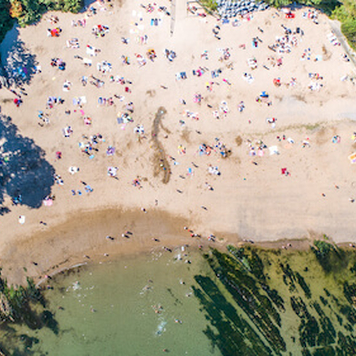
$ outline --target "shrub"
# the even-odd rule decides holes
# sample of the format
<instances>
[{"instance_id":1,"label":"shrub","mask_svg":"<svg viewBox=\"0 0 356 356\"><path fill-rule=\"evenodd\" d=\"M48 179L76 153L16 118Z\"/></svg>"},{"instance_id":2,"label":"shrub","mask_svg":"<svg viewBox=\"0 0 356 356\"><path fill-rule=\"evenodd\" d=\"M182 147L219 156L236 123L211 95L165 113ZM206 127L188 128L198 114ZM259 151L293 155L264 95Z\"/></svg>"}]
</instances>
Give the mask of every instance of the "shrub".
<instances>
[{"instance_id":1,"label":"shrub","mask_svg":"<svg viewBox=\"0 0 356 356\"><path fill-rule=\"evenodd\" d=\"M217 4L216 0L202 0L200 1L203 6L211 10L212 11L216 11L217 9Z\"/></svg>"},{"instance_id":2,"label":"shrub","mask_svg":"<svg viewBox=\"0 0 356 356\"><path fill-rule=\"evenodd\" d=\"M341 29L343 33L347 39L350 45L353 49L356 49L356 19L347 19L346 21L342 23L341 28Z\"/></svg>"}]
</instances>

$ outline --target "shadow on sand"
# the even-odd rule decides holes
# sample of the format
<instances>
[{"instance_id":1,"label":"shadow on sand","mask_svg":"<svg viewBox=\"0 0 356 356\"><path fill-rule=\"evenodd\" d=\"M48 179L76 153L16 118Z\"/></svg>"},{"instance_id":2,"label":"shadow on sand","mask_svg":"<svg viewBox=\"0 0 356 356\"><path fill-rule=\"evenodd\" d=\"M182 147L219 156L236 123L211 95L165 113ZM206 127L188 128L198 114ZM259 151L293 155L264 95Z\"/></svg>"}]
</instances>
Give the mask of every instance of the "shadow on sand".
<instances>
[{"instance_id":1,"label":"shadow on sand","mask_svg":"<svg viewBox=\"0 0 356 356\"><path fill-rule=\"evenodd\" d=\"M93 4L97 1L95 0L83 0L83 6L81 10L80 9L80 13L85 13L83 12L87 11L90 6L95 5Z\"/></svg>"},{"instance_id":2,"label":"shadow on sand","mask_svg":"<svg viewBox=\"0 0 356 356\"><path fill-rule=\"evenodd\" d=\"M45 152L30 139L19 134L16 126L11 122L11 118L0 114L0 204L3 204L5 193L18 203L27 205L32 208L39 208L44 198L51 193L51 188L54 183L54 168L45 158ZM9 211L7 207L0 207L0 216Z\"/></svg>"},{"instance_id":3,"label":"shadow on sand","mask_svg":"<svg viewBox=\"0 0 356 356\"><path fill-rule=\"evenodd\" d=\"M1 45L1 60L5 76L9 85L21 86L30 83L36 71L36 66L39 64L36 60L36 56L29 51L25 46L24 42L18 37L19 33L18 28L16 24L7 34Z\"/></svg>"}]
</instances>

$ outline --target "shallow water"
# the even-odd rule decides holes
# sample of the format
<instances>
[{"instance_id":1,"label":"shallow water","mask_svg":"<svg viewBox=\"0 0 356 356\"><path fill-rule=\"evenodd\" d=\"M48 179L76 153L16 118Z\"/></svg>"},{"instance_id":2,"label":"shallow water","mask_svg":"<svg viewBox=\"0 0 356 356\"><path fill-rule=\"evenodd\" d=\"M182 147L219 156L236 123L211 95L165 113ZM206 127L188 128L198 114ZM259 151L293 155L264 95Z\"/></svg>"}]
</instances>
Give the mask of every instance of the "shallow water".
<instances>
[{"instance_id":1,"label":"shallow water","mask_svg":"<svg viewBox=\"0 0 356 356\"><path fill-rule=\"evenodd\" d=\"M212 250L205 255L177 247L172 253L160 250L152 253L123 258L115 262L104 262L72 269L59 275L48 283L54 288L43 293L48 301L47 309L54 314L54 320L49 313L41 329L33 330L23 326L15 326L13 330L1 328L0 344L9 348L8 355L125 355L129 356L165 354L164 349L171 355L263 356L274 355L298 356L319 355L340 355L347 356L356 354L356 252L332 248L329 254L317 257L313 251L290 251L254 249L249 247L237 249L230 248L230 254Z\"/></svg>"},{"instance_id":2,"label":"shallow water","mask_svg":"<svg viewBox=\"0 0 356 356\"><path fill-rule=\"evenodd\" d=\"M182 252L178 250L172 253L166 252L121 259L120 261L107 263L81 268L79 273L74 271L65 276L60 274L51 284L55 288L46 292L46 297L50 301L49 309L55 312L55 318L59 324L59 334L55 335L50 329L41 329L38 333L26 331L29 336L36 336L40 341L31 348L35 355L104 355L153 355L164 354L163 349L167 349L170 355L220 355L219 350L212 350L209 339L202 333L208 323L199 308L199 303L192 293L191 285L195 283L193 279L194 274L208 272L206 263L197 255L190 256L194 263L190 264L173 258Z\"/></svg>"},{"instance_id":3,"label":"shallow water","mask_svg":"<svg viewBox=\"0 0 356 356\"><path fill-rule=\"evenodd\" d=\"M249 247L237 249L230 248L231 254L224 254L215 250L207 256L207 261L218 277L218 281L202 275L195 277L202 290L196 293L216 330L208 333L209 338L217 345L224 356L243 354L248 355L263 355L316 356L339 355L347 356L356 355L355 327L356 323L356 256L355 251L339 249L323 240L316 251L290 251L254 249ZM225 295L227 290L230 298Z\"/></svg>"}]
</instances>

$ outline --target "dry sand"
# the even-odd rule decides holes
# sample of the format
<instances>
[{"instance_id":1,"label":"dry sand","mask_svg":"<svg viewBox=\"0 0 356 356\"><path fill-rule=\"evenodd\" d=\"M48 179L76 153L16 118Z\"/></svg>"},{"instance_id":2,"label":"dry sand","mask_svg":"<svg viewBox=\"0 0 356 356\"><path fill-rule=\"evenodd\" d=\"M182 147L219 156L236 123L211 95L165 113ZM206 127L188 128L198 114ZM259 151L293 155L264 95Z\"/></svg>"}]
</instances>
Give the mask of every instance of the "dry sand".
<instances>
[{"instance_id":1,"label":"dry sand","mask_svg":"<svg viewBox=\"0 0 356 356\"><path fill-rule=\"evenodd\" d=\"M212 17L203 18L187 13L185 1L176 1L173 36L171 18L157 11L146 13L137 0L114 2L114 7L87 19L87 27L71 27L71 20L83 19L86 15L57 14L62 32L59 38L46 37L46 29L54 26L44 19L35 26L19 30L19 37L42 67L42 73L35 75L30 85L25 87L28 95L19 109L10 100L15 96L3 88L0 93L2 114L10 116L22 136L30 138L44 150L46 159L63 179L64 185L53 184L51 192L56 198L52 206L32 209L25 205L11 206L10 198L6 197L4 205L12 210L1 217L0 262L11 282L20 283L24 275L39 276L52 267L77 263L92 258L103 258L104 253L114 256L122 252L136 252L156 246L173 246L185 243L207 245L209 234L215 235L218 243L237 243L245 239L263 242L287 239L311 239L326 234L336 242L355 242L355 204L349 198L356 198L355 166L350 164L348 156L356 150L356 146L351 137L355 129L355 86L349 81L340 82L340 77L354 73L352 64L341 59L342 47L332 45L327 38L330 28L328 17L319 15L319 26L302 17L303 9L296 11L296 19L290 20L274 9L254 14L250 21L240 20L240 26L222 24ZM297 36L299 44L288 53L278 54L268 49L283 32L282 24L292 29L303 28L304 37ZM83 135L89 136L100 133L105 139L91 160L77 147ZM217 138L232 151L228 159L215 152L208 156L198 154L199 144L215 145ZM117 115L128 101L134 102L133 123L117 124ZM249 155L249 143L257 149L259 140L269 147L278 145L279 155L270 155L266 148L263 157ZM79 108L73 106L71 98L85 95L87 100L82 109L92 120L92 126L85 125ZM319 73L323 78L321 91L310 91L308 73ZM82 86L80 77L93 75L105 81L104 87ZM124 85L109 82L110 75L119 75L132 82L132 93L124 93ZM210 71L198 78L191 73L200 66L223 71L218 78L211 79ZM108 25L111 31L104 37L95 39L90 29L97 24ZM126 96L123 102L114 98L114 106L98 106L98 96L112 98L114 94ZM49 110L44 109L49 95L62 97L66 102ZM112 63L112 72L104 76L96 70L96 63L104 60ZM212 110L218 110L222 100L227 102L230 111L225 117L213 118ZM52 57L61 57L68 65L64 72L50 66ZM273 105L259 104L254 100L264 89L268 92ZM40 128L37 109L49 113L50 123ZM296 86L275 87L272 80L278 76L284 84L296 77ZM89 57L85 51L87 43L102 50L96 57ZM80 49L66 49L66 39L79 38ZM138 139L133 129L140 123L145 127L145 138ZM164 56L165 48L176 51L177 57L170 63ZM93 66L87 69L75 55L93 59ZM199 121L182 116L185 109L199 113ZM108 166L118 167L118 180L107 176ZM231 56L228 60L219 60L222 48L229 48ZM134 53L146 56L147 64L140 68ZM257 58L258 69L248 69L247 58ZM63 137L62 130L67 124L74 129L70 138ZM146 53L152 47L158 55L154 62L147 59ZM273 67L268 59L283 57L283 65ZM208 174L209 165L218 166L221 176ZM105 156L108 144L117 148L114 157ZM174 74L185 70L188 79L176 81ZM244 72L251 73L255 80L249 85L242 77ZM162 16L161 26L150 26L151 18ZM148 43L143 45L135 41L137 36L148 35ZM301 61L302 52L311 48L311 59ZM252 49L251 41L256 35L264 42ZM68 79L73 85L69 92L62 91L62 85ZM86 194L80 181L88 183L95 191ZM166 111L159 123L154 121L160 107ZM218 23L220 40L215 39L211 30ZM203 98L201 105L193 102L193 96L199 92ZM265 121L268 117L277 117L275 129ZM131 65L122 64L121 55L130 56ZM69 166L79 167L80 171L72 176L68 171ZM142 189L133 186L132 181L139 176ZM201 236L192 239L185 225ZM120 237L127 230L135 232L129 239ZM214 81L212 93L206 89L206 81ZM244 100L245 109L241 114L236 106ZM161 158L171 174L159 168ZM186 148L186 155L178 154L179 144ZM171 10L171 3L162 0L159 4ZM331 143L334 135L341 136L341 143ZM18 224L19 215L27 216L25 224ZM71 189L83 191L83 196L72 195ZM33 186L37 189L42 183L34 177ZM55 151L62 151L62 159L56 160ZM294 145L282 139L283 135L294 140ZM121 42L121 37L131 38L128 45ZM281 174L281 168L288 168L289 176ZM322 56L323 61L313 61L316 55ZM213 191L206 189L205 182L214 187ZM209 59L200 58L206 49ZM107 234L114 237L114 242L106 238ZM187 176L188 168L192 168L193 174ZM305 139L310 145L303 148ZM64 114L69 108L71 115Z\"/></svg>"}]
</instances>

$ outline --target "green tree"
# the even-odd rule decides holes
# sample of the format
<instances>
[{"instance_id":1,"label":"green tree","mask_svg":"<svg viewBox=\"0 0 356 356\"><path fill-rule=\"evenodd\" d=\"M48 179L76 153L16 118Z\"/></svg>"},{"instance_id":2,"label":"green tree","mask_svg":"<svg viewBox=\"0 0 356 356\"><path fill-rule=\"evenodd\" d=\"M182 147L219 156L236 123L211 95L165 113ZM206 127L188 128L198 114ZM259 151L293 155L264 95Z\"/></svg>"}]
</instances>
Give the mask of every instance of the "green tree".
<instances>
[{"instance_id":1,"label":"green tree","mask_svg":"<svg viewBox=\"0 0 356 356\"><path fill-rule=\"evenodd\" d=\"M84 5L84 1L80 0L66 0L64 1L63 2L63 11L69 12L78 13L83 6Z\"/></svg>"},{"instance_id":2,"label":"green tree","mask_svg":"<svg viewBox=\"0 0 356 356\"><path fill-rule=\"evenodd\" d=\"M353 49L356 49L356 19L347 19L346 21L342 23L341 28L341 29L343 33L347 39L350 45Z\"/></svg>"},{"instance_id":3,"label":"green tree","mask_svg":"<svg viewBox=\"0 0 356 356\"><path fill-rule=\"evenodd\" d=\"M11 3L7 0L0 0L0 43L1 43L5 36L8 30L12 28L14 21L11 17L10 14L10 9Z\"/></svg>"},{"instance_id":4,"label":"green tree","mask_svg":"<svg viewBox=\"0 0 356 356\"><path fill-rule=\"evenodd\" d=\"M212 11L216 11L217 9L217 4L216 0L202 0L200 1L203 6L211 10Z\"/></svg>"},{"instance_id":5,"label":"green tree","mask_svg":"<svg viewBox=\"0 0 356 356\"><path fill-rule=\"evenodd\" d=\"M21 0L22 7L23 9L22 13L18 19L19 25L21 26L25 26L32 23L36 22L41 19L40 6L38 2L39 1L27 0Z\"/></svg>"},{"instance_id":6,"label":"green tree","mask_svg":"<svg viewBox=\"0 0 356 356\"><path fill-rule=\"evenodd\" d=\"M344 6L346 10L349 15L349 17L353 17L351 18L356 19L356 4L355 0L344 0L343 2L343 6Z\"/></svg>"},{"instance_id":7,"label":"green tree","mask_svg":"<svg viewBox=\"0 0 356 356\"><path fill-rule=\"evenodd\" d=\"M272 6L277 8L281 8L281 7L290 5L294 1L290 0L266 0L266 3Z\"/></svg>"}]
</instances>

